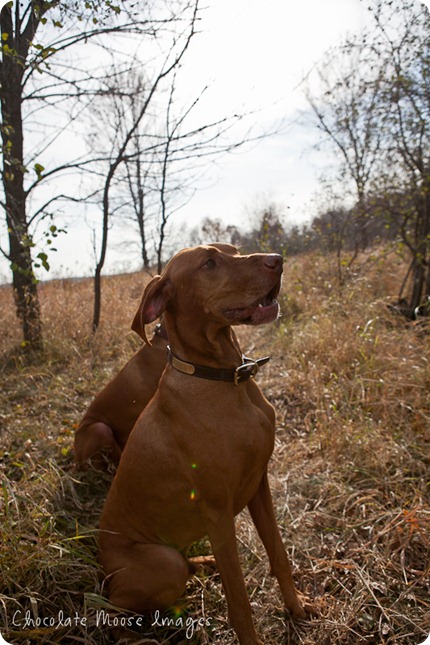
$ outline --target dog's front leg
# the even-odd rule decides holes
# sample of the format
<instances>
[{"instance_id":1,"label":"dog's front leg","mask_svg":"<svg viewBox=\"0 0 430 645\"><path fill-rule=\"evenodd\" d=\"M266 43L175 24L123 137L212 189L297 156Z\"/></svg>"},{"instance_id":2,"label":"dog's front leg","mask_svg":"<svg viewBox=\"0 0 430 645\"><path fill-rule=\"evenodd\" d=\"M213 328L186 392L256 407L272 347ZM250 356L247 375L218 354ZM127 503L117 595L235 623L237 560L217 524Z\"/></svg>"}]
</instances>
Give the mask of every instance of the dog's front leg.
<instances>
[{"instance_id":1,"label":"dog's front leg","mask_svg":"<svg viewBox=\"0 0 430 645\"><path fill-rule=\"evenodd\" d=\"M259 535L264 545L268 555L271 568L271 572L278 580L286 607L295 618L305 618L306 612L295 588L290 565L288 559L279 531L274 512L272 499L266 471L256 492L248 505L249 510Z\"/></svg>"},{"instance_id":2,"label":"dog's front leg","mask_svg":"<svg viewBox=\"0 0 430 645\"><path fill-rule=\"evenodd\" d=\"M238 555L233 514L223 517L215 523L208 525L208 534L211 544L226 596L230 623L235 630L241 645L262 645L257 635L253 624L250 604Z\"/></svg>"}]
</instances>

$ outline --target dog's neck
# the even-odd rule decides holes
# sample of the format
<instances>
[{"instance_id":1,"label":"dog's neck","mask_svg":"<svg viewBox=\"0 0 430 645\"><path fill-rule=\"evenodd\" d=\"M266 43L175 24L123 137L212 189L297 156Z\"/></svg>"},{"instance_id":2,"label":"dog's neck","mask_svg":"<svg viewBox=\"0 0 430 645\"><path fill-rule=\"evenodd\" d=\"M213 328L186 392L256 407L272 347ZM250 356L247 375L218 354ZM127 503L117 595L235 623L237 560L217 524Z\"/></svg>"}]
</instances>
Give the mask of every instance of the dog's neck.
<instances>
[{"instance_id":1,"label":"dog's neck","mask_svg":"<svg viewBox=\"0 0 430 645\"><path fill-rule=\"evenodd\" d=\"M221 326L219 322L196 326L194 320L192 324L172 316L166 315L164 321L171 350L177 356L186 361L217 368L234 368L242 363L242 354L234 333L230 326Z\"/></svg>"}]
</instances>

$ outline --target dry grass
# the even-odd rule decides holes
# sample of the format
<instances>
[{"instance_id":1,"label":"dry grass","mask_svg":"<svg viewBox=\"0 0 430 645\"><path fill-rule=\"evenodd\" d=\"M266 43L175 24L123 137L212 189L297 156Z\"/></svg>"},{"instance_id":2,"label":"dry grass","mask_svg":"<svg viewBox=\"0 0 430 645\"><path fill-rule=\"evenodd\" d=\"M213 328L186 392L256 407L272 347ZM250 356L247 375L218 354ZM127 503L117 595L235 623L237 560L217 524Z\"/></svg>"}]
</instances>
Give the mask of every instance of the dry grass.
<instances>
[{"instance_id":1,"label":"dry grass","mask_svg":"<svg viewBox=\"0 0 430 645\"><path fill-rule=\"evenodd\" d=\"M245 351L258 356L271 352L273 359L259 375L259 382L278 411L277 441L270 469L274 501L281 530L292 561L298 586L317 601L319 617L295 623L286 618L275 582L268 575L267 560L246 512L238 518L239 545L256 624L265 644L354 645L358 643L419 645L430 632L430 507L429 503L430 431L430 336L426 327L408 324L389 313L385 305L395 295L401 273L397 259L390 257L375 263L370 270L356 273L342 289L336 285L335 262L315 254L288 261L282 298L284 315L276 326L239 330ZM1 345L0 435L2 486L0 618L2 635L12 643L84 643L92 645L115 642L106 626L95 624L105 606L103 582L99 579L96 561L96 532L99 513L109 482L109 476L75 471L71 451L74 428L92 397L140 344L128 328L142 292L144 277L137 275L108 278L104 286L103 325L95 338L90 338L91 282L60 281L44 284L41 290L46 342L44 359L26 365L15 348L21 341L8 287L0 289L0 307L6 320ZM149 619L141 633L141 643L235 643L226 615L226 607L218 575L201 575L190 581L187 595L181 603L183 622L201 619L211 626L196 629L191 639L185 628L152 627ZM53 626L39 624L36 617L53 620ZM207 544L199 544L198 551L206 551Z\"/></svg>"}]
</instances>

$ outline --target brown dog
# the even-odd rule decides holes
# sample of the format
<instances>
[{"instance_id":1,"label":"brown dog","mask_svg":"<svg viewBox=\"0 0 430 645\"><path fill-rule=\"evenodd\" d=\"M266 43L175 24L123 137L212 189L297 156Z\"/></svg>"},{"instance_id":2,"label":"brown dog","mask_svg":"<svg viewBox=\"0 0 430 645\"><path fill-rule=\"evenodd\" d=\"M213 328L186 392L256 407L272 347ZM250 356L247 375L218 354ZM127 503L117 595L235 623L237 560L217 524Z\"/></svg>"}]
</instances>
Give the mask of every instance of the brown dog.
<instances>
[{"instance_id":1,"label":"brown dog","mask_svg":"<svg viewBox=\"0 0 430 645\"><path fill-rule=\"evenodd\" d=\"M159 380L166 365L167 355L167 334L162 324L157 326L150 344L146 343L92 401L80 423L75 434L74 447L75 461L80 465L91 459L95 465L106 465L105 457L117 465L131 430L139 416L157 390ZM146 342L145 330L140 317L140 307L132 323L132 329ZM237 248L229 244L214 243L210 245L231 255L237 254Z\"/></svg>"},{"instance_id":2,"label":"brown dog","mask_svg":"<svg viewBox=\"0 0 430 645\"><path fill-rule=\"evenodd\" d=\"M230 326L234 324L262 324L274 320L278 314L277 296L282 275L282 257L273 254L233 255L213 246L202 246L180 252L170 261L162 275L154 278L145 290L139 314L143 326L163 315L170 346L169 363L162 376L156 393L138 420L126 445L103 511L100 524L100 561L109 579L109 599L115 606L140 613L169 608L183 592L191 569L186 558L188 546L208 534L227 598L230 619L242 645L260 645L253 625L251 611L237 552L234 517L247 505L268 554L272 572L278 579L286 608L296 617L304 617L305 611L294 586L290 566L276 523L267 476L267 465L274 446L275 416L273 408L252 379L258 368L258 363L243 360Z\"/></svg>"},{"instance_id":3,"label":"brown dog","mask_svg":"<svg viewBox=\"0 0 430 645\"><path fill-rule=\"evenodd\" d=\"M160 377L166 365L167 355L167 337L162 327L157 327L150 345L145 344L93 400L76 430L74 444L75 461L81 464L92 458L97 462L102 459L101 453L117 465L129 435L137 419L156 391Z\"/></svg>"}]
</instances>

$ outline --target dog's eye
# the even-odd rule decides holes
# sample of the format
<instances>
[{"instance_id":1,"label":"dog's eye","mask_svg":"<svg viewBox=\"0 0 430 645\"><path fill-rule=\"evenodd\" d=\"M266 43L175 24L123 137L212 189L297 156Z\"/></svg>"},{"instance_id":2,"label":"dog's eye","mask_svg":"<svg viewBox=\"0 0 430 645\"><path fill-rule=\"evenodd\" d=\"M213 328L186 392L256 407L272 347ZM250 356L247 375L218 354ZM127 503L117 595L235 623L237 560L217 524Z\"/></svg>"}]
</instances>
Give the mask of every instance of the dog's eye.
<instances>
[{"instance_id":1,"label":"dog's eye","mask_svg":"<svg viewBox=\"0 0 430 645\"><path fill-rule=\"evenodd\" d=\"M216 262L211 258L209 258L204 265L204 268L208 269L212 269L216 267Z\"/></svg>"}]
</instances>

